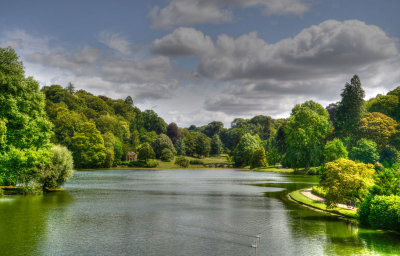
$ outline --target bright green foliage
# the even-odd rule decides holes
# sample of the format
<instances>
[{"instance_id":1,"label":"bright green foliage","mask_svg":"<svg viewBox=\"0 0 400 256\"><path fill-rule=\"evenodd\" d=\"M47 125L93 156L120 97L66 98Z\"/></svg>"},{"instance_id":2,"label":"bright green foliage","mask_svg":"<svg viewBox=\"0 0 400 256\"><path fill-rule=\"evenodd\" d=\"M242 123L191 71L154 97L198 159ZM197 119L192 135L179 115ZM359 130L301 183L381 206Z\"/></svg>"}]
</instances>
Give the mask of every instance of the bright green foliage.
<instances>
[{"instance_id":1,"label":"bright green foliage","mask_svg":"<svg viewBox=\"0 0 400 256\"><path fill-rule=\"evenodd\" d=\"M379 160L379 156L376 143L373 141L365 139L362 139L357 142L356 146L353 147L349 153L349 157L350 159L360 161L364 163L374 163L378 161Z\"/></svg>"},{"instance_id":2,"label":"bright green foliage","mask_svg":"<svg viewBox=\"0 0 400 256\"><path fill-rule=\"evenodd\" d=\"M335 112L334 125L336 133L343 136L347 136L353 133L356 129L361 119L365 112L365 104L364 100L365 94L363 89L362 89L360 80L358 76L354 75L352 79L350 84L346 83L345 87L341 95L342 99L337 107Z\"/></svg>"},{"instance_id":3,"label":"bright green foliage","mask_svg":"<svg viewBox=\"0 0 400 256\"><path fill-rule=\"evenodd\" d=\"M104 142L106 157L104 163L104 167L109 168L113 166L114 165L115 155L114 149L115 139L114 135L112 132L108 132L102 135Z\"/></svg>"},{"instance_id":4,"label":"bright green foliage","mask_svg":"<svg viewBox=\"0 0 400 256\"><path fill-rule=\"evenodd\" d=\"M45 170L41 172L40 182L44 188L53 188L58 187L65 183L68 179L72 177L73 173L73 158L71 153L66 147L58 145L53 145L50 152L50 161L49 166Z\"/></svg>"},{"instance_id":5,"label":"bright green foliage","mask_svg":"<svg viewBox=\"0 0 400 256\"><path fill-rule=\"evenodd\" d=\"M384 96L382 95L378 95L374 98L370 99L367 103L367 111L370 112L379 112L399 121L400 119L400 112L399 97L396 95L388 95Z\"/></svg>"},{"instance_id":6,"label":"bright green foliage","mask_svg":"<svg viewBox=\"0 0 400 256\"><path fill-rule=\"evenodd\" d=\"M155 153L153 149L149 143L146 142L142 144L138 147L138 159L141 161L147 161L148 159L152 159L156 157Z\"/></svg>"},{"instance_id":7,"label":"bright green foliage","mask_svg":"<svg viewBox=\"0 0 400 256\"><path fill-rule=\"evenodd\" d=\"M362 201L368 190L374 183L373 176L375 172L374 166L371 164L357 163L351 160L345 159L339 159L332 162L326 163L324 167L325 171L324 178L321 182L321 184L327 191L325 204L326 203L327 207L331 207L338 203L345 203L356 200Z\"/></svg>"},{"instance_id":8,"label":"bright green foliage","mask_svg":"<svg viewBox=\"0 0 400 256\"><path fill-rule=\"evenodd\" d=\"M252 157L250 163L250 168L252 169L261 167L265 167L268 165L264 148L263 147L259 147L253 152Z\"/></svg>"},{"instance_id":9,"label":"bright green foliage","mask_svg":"<svg viewBox=\"0 0 400 256\"><path fill-rule=\"evenodd\" d=\"M186 153L186 146L183 140L184 139L180 139L174 144L175 150L176 148L177 155L185 155Z\"/></svg>"},{"instance_id":10,"label":"bright green foliage","mask_svg":"<svg viewBox=\"0 0 400 256\"><path fill-rule=\"evenodd\" d=\"M285 158L285 162L288 166L293 168L317 166L323 161L323 143L325 138L329 132L330 127L329 124L329 114L321 105L312 101L308 101L300 105L297 105L293 108L292 113L285 127L286 154Z\"/></svg>"},{"instance_id":11,"label":"bright green foliage","mask_svg":"<svg viewBox=\"0 0 400 256\"><path fill-rule=\"evenodd\" d=\"M104 141L100 133L93 122L84 122L79 125L77 130L72 138L71 146L74 158L75 167L80 168L94 168L103 166L105 162L106 158L106 149L104 145Z\"/></svg>"},{"instance_id":12,"label":"bright green foliage","mask_svg":"<svg viewBox=\"0 0 400 256\"><path fill-rule=\"evenodd\" d=\"M165 133L167 125L164 120L157 115L153 110L147 110L142 113L143 114L144 128L148 131L154 131L158 134Z\"/></svg>"},{"instance_id":13,"label":"bright green foliage","mask_svg":"<svg viewBox=\"0 0 400 256\"><path fill-rule=\"evenodd\" d=\"M400 196L393 195L387 196L381 196L377 195L379 196L372 197L365 201L362 205L359 213L361 222L369 225L374 228L379 228L395 230L400 230Z\"/></svg>"},{"instance_id":14,"label":"bright green foliage","mask_svg":"<svg viewBox=\"0 0 400 256\"><path fill-rule=\"evenodd\" d=\"M185 168L189 167L189 160L186 158L182 156L181 157L177 157L175 160L175 164L181 167Z\"/></svg>"},{"instance_id":15,"label":"bright green foliage","mask_svg":"<svg viewBox=\"0 0 400 256\"><path fill-rule=\"evenodd\" d=\"M167 162L171 162L174 158L174 154L172 152L169 148L164 148L161 153L160 159L163 161Z\"/></svg>"},{"instance_id":16,"label":"bright green foliage","mask_svg":"<svg viewBox=\"0 0 400 256\"><path fill-rule=\"evenodd\" d=\"M268 160L269 164L274 165L275 165L281 161L281 155L278 150L279 149L275 148L276 147L272 148L266 152L266 156Z\"/></svg>"},{"instance_id":17,"label":"bright green foliage","mask_svg":"<svg viewBox=\"0 0 400 256\"><path fill-rule=\"evenodd\" d=\"M346 158L348 157L348 153L345 146L344 146L342 141L340 139L336 138L334 140L330 141L328 141L324 148L324 161L326 162L330 162L336 160L340 158Z\"/></svg>"},{"instance_id":18,"label":"bright green foliage","mask_svg":"<svg viewBox=\"0 0 400 256\"><path fill-rule=\"evenodd\" d=\"M161 134L157 136L157 137L151 144L152 147L155 153L157 158L159 158L161 157L161 153L164 148L169 148L174 155L176 152L172 142L168 136L164 134Z\"/></svg>"},{"instance_id":19,"label":"bright green foliage","mask_svg":"<svg viewBox=\"0 0 400 256\"><path fill-rule=\"evenodd\" d=\"M210 154L213 155L219 155L221 154L223 150L223 146L219 136L218 134L214 134L211 141L211 149Z\"/></svg>"},{"instance_id":20,"label":"bright green foliage","mask_svg":"<svg viewBox=\"0 0 400 256\"><path fill-rule=\"evenodd\" d=\"M149 168L155 168L159 165L159 161L155 159L148 159L146 162L146 167Z\"/></svg>"},{"instance_id":21,"label":"bright green foliage","mask_svg":"<svg viewBox=\"0 0 400 256\"><path fill-rule=\"evenodd\" d=\"M400 157L399 153L394 147L388 146L389 147L385 147L380 153L379 161L387 168L393 166L393 164L394 164L399 161L399 157Z\"/></svg>"},{"instance_id":22,"label":"bright green foliage","mask_svg":"<svg viewBox=\"0 0 400 256\"><path fill-rule=\"evenodd\" d=\"M260 140L258 136L259 135L253 136L248 133L244 134L246 135L243 135L240 141L236 147L233 153L233 159L235 163L235 165L240 167L249 165L254 151L259 147L261 141Z\"/></svg>"},{"instance_id":23,"label":"bright green foliage","mask_svg":"<svg viewBox=\"0 0 400 256\"><path fill-rule=\"evenodd\" d=\"M375 177L375 185L370 189L370 193L374 195L392 195L392 194L400 196L400 175L399 170L387 168L384 169L380 171L379 171Z\"/></svg>"},{"instance_id":24,"label":"bright green foliage","mask_svg":"<svg viewBox=\"0 0 400 256\"><path fill-rule=\"evenodd\" d=\"M377 144L378 150L382 150L389 142L389 139L396 133L398 133L398 126L397 122L393 119L381 113L378 112L368 113L361 119L359 124L357 137L364 138L372 140Z\"/></svg>"},{"instance_id":25,"label":"bright green foliage","mask_svg":"<svg viewBox=\"0 0 400 256\"><path fill-rule=\"evenodd\" d=\"M115 137L114 140L114 161L116 164L120 163L121 160L124 155L122 144L118 137Z\"/></svg>"},{"instance_id":26,"label":"bright green foliage","mask_svg":"<svg viewBox=\"0 0 400 256\"><path fill-rule=\"evenodd\" d=\"M71 111L66 108L62 107L58 107L55 111L56 117L52 120L54 125L54 132L56 140L55 142L66 146L71 149L71 141L73 136L75 132L78 128L81 123L87 122L87 118L83 115L81 115L74 111Z\"/></svg>"},{"instance_id":27,"label":"bright green foliage","mask_svg":"<svg viewBox=\"0 0 400 256\"><path fill-rule=\"evenodd\" d=\"M5 149L7 140L6 139L7 130L6 121L5 119L1 119L0 122L0 152Z\"/></svg>"}]
</instances>

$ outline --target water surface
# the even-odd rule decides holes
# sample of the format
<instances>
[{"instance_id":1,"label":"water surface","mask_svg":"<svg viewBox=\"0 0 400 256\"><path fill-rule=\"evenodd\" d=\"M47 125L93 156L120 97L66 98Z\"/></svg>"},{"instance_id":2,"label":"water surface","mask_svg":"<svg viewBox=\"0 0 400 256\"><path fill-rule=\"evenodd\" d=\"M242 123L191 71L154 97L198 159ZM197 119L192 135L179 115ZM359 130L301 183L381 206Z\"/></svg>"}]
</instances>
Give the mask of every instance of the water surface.
<instances>
[{"instance_id":1,"label":"water surface","mask_svg":"<svg viewBox=\"0 0 400 256\"><path fill-rule=\"evenodd\" d=\"M105 170L76 172L74 178L66 185L67 191L47 194L40 196L17 196L0 199L0 255L149 255L153 256L180 255L256 255L400 255L400 237L395 234L364 229L349 221L310 210L288 200L286 194L290 191L311 186L317 183L317 177L280 174L214 169L210 170ZM260 233L261 237L257 252L250 246L258 240L255 236Z\"/></svg>"}]
</instances>

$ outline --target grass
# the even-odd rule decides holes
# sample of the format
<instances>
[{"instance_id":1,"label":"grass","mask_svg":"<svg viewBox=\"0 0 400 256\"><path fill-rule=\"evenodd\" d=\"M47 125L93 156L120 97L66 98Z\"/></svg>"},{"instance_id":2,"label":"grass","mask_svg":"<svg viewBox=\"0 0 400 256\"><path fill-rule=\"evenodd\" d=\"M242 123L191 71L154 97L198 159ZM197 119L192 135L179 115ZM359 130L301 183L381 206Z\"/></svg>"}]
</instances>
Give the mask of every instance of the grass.
<instances>
[{"instance_id":1,"label":"grass","mask_svg":"<svg viewBox=\"0 0 400 256\"><path fill-rule=\"evenodd\" d=\"M200 159L198 158L191 157L185 156L189 161L192 160L200 160L204 162L205 163L212 163L217 162L226 163L228 162L227 157L227 155L223 154L219 156L212 156ZM159 166L156 168L159 169L185 169L175 164L175 159L170 162L167 162L159 161ZM187 168L194 169L205 169L207 168L202 165L189 165L189 167Z\"/></svg>"},{"instance_id":2,"label":"grass","mask_svg":"<svg viewBox=\"0 0 400 256\"><path fill-rule=\"evenodd\" d=\"M300 189L302 190L297 190L290 193L289 192L289 197L293 199L293 200L297 202L308 206L314 208L327 212L334 214L336 214L351 218L356 218L358 214L354 211L349 210L338 207L331 208L327 209L325 204L324 203L313 200L307 197L300 192L304 190L305 189Z\"/></svg>"},{"instance_id":3,"label":"grass","mask_svg":"<svg viewBox=\"0 0 400 256\"><path fill-rule=\"evenodd\" d=\"M271 166L259 168L250 169L248 165L246 168L246 169L250 171L266 172L283 173L293 173L294 171L294 169L287 168L279 168L276 166Z\"/></svg>"}]
</instances>

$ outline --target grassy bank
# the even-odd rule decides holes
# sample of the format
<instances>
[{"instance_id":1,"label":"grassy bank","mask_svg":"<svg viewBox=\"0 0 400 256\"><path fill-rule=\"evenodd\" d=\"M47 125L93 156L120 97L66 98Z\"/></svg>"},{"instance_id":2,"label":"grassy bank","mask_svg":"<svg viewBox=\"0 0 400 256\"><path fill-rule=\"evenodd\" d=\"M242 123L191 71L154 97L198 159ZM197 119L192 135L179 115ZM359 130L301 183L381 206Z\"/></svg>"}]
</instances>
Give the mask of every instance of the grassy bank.
<instances>
[{"instance_id":1,"label":"grassy bank","mask_svg":"<svg viewBox=\"0 0 400 256\"><path fill-rule=\"evenodd\" d=\"M250 167L248 166L244 168L249 171L266 172L283 173L294 173L294 169L286 168L279 168L276 166L271 166L259 168L250 169Z\"/></svg>"},{"instance_id":2,"label":"grassy bank","mask_svg":"<svg viewBox=\"0 0 400 256\"><path fill-rule=\"evenodd\" d=\"M290 193L289 192L289 197L295 201L301 204L326 212L333 214L337 214L345 217L352 218L356 218L358 214L354 211L348 210L342 208L336 207L328 209L327 209L325 204L324 203L313 200L307 197L300 192L304 190L305 189L300 189L302 190L297 190Z\"/></svg>"}]
</instances>

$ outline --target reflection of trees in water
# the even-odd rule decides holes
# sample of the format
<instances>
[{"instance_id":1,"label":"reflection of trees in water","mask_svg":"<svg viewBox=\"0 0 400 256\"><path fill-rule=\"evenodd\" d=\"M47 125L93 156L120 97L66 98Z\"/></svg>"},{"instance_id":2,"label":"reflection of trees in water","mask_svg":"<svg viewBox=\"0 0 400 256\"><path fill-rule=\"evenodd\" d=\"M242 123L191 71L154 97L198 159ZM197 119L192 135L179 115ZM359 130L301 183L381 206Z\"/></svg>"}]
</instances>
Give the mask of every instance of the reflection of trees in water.
<instances>
[{"instance_id":1,"label":"reflection of trees in water","mask_svg":"<svg viewBox=\"0 0 400 256\"><path fill-rule=\"evenodd\" d=\"M40 255L39 250L44 238L46 238L47 228L48 214L53 208L71 202L71 196L66 192L56 192L38 196L13 196L0 199L0 251L6 255Z\"/></svg>"}]
</instances>

